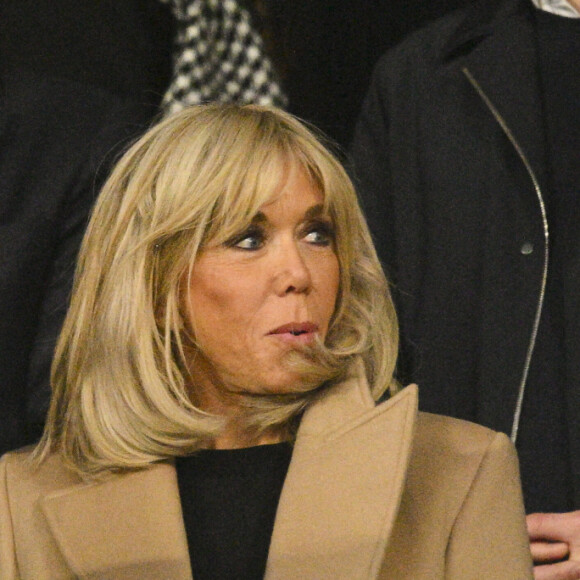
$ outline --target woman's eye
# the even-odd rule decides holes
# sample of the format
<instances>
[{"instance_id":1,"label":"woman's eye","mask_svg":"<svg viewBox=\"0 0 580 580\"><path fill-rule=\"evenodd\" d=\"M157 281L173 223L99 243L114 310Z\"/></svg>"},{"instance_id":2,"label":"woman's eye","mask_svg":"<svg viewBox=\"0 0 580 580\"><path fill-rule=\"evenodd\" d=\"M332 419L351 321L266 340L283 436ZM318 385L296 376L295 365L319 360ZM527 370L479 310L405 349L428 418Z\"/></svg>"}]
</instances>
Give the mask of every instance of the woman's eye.
<instances>
[{"instance_id":1,"label":"woman's eye","mask_svg":"<svg viewBox=\"0 0 580 580\"><path fill-rule=\"evenodd\" d=\"M316 245L327 246L334 242L334 230L330 224L317 224L309 228L305 236L305 240L310 243Z\"/></svg>"},{"instance_id":2,"label":"woman's eye","mask_svg":"<svg viewBox=\"0 0 580 580\"><path fill-rule=\"evenodd\" d=\"M265 237L264 233L258 230L253 229L244 232L230 240L227 244L230 247L246 250L256 250L261 248L265 241Z\"/></svg>"},{"instance_id":3,"label":"woman's eye","mask_svg":"<svg viewBox=\"0 0 580 580\"><path fill-rule=\"evenodd\" d=\"M245 250L254 250L260 248L263 242L258 236L253 234L245 237L236 242L233 246Z\"/></svg>"}]
</instances>

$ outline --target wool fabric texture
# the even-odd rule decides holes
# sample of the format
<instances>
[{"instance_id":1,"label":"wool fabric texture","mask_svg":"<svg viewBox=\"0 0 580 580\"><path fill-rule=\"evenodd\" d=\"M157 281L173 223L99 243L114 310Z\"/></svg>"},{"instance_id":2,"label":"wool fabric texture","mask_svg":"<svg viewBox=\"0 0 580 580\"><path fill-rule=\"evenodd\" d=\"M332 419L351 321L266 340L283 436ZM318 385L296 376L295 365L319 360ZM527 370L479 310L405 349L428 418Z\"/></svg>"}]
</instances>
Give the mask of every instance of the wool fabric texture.
<instances>
[{"instance_id":1,"label":"wool fabric texture","mask_svg":"<svg viewBox=\"0 0 580 580\"><path fill-rule=\"evenodd\" d=\"M188 106L211 101L260 104L286 107L287 99L282 91L272 64L266 53L262 37L253 29L250 13L235 0L160 0L170 5L178 27L175 44L173 77L161 103L165 114L174 113Z\"/></svg>"}]
</instances>

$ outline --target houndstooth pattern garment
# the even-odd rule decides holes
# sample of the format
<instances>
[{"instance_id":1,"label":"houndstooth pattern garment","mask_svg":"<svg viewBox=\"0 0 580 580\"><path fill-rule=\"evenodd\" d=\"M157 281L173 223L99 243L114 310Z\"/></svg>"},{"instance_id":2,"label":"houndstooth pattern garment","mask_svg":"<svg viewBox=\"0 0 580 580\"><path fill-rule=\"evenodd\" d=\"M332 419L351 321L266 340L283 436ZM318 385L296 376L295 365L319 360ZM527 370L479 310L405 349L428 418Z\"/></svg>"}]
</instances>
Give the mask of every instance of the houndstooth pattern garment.
<instances>
[{"instance_id":1,"label":"houndstooth pattern garment","mask_svg":"<svg viewBox=\"0 0 580 580\"><path fill-rule=\"evenodd\" d=\"M174 54L174 68L172 80L161 104L165 114L176 112L187 106L212 101L262 104L283 107L288 103L281 89L271 62L265 53L264 44L259 34L252 29L250 13L235 0L160 0L170 5L178 24L178 29Z\"/></svg>"}]
</instances>

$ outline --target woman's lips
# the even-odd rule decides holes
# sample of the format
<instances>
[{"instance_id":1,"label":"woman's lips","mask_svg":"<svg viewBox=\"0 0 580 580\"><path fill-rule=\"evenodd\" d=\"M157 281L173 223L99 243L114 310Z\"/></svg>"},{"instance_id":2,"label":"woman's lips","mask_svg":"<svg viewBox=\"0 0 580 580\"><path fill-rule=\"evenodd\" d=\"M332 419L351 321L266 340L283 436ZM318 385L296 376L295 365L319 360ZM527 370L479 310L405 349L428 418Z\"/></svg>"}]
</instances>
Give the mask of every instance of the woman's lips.
<instances>
[{"instance_id":1,"label":"woman's lips","mask_svg":"<svg viewBox=\"0 0 580 580\"><path fill-rule=\"evenodd\" d=\"M293 322L281 326L269 332L268 335L273 336L291 344L307 344L313 342L318 329L318 325L310 322Z\"/></svg>"}]
</instances>

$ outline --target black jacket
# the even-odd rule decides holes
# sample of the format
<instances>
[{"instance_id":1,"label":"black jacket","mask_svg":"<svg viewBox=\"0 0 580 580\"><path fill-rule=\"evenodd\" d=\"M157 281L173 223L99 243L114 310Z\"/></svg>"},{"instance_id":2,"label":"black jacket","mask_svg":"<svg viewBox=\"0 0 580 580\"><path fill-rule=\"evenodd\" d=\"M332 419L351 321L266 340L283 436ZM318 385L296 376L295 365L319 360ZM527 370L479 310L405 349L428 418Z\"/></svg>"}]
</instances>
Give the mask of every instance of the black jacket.
<instances>
[{"instance_id":1,"label":"black jacket","mask_svg":"<svg viewBox=\"0 0 580 580\"><path fill-rule=\"evenodd\" d=\"M385 56L378 65L355 134L353 150L355 176L379 254L394 285L403 338L399 373L403 381L419 382L423 409L468 419L516 436L519 405L523 397L549 270L549 244L544 195L547 185L547 162L530 0L486 0L428 26ZM566 403L569 410L580 409L580 261L571 254L564 286L566 331ZM580 481L580 412L570 413L568 428L574 480ZM577 487L575 502L579 503L580 491Z\"/></svg>"},{"instance_id":2,"label":"black jacket","mask_svg":"<svg viewBox=\"0 0 580 580\"><path fill-rule=\"evenodd\" d=\"M150 113L149 108L124 101L104 90L86 84L39 74L20 68L16 71L5 71L0 77L0 453L30 442L39 435L50 395L49 372L54 345L66 310L77 253L93 201L115 155L135 134L144 129L144 121Z\"/></svg>"}]
</instances>

